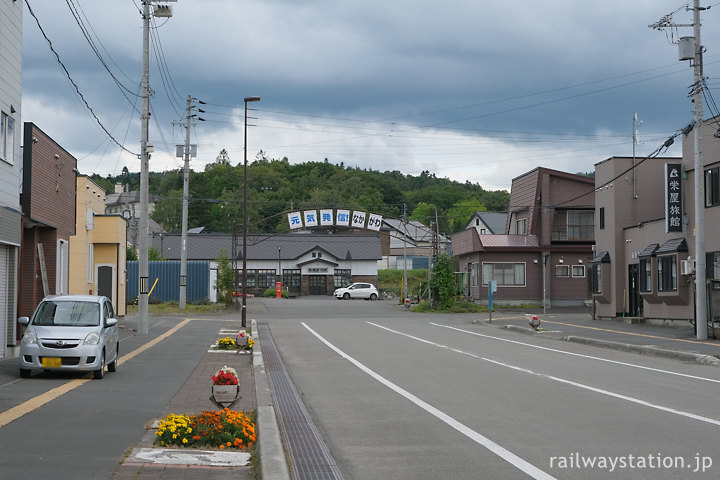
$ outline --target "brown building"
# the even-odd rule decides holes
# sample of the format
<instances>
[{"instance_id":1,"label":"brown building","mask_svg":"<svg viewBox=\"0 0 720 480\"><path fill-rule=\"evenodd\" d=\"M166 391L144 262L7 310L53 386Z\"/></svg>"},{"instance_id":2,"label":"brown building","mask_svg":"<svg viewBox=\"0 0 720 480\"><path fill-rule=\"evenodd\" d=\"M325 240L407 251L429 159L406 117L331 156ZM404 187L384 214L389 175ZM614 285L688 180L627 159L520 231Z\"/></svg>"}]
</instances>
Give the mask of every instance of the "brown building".
<instances>
[{"instance_id":1,"label":"brown building","mask_svg":"<svg viewBox=\"0 0 720 480\"><path fill-rule=\"evenodd\" d=\"M689 321L695 318L694 279L695 240L694 234L695 214L694 200L695 190L694 171L693 130L683 140L683 154L681 158L654 158L636 162L633 176L632 159L614 157L596 164L596 255L593 261L591 290L597 317L609 318L625 316L661 323L670 323L675 320ZM717 118L704 121L702 137L704 192L704 221L709 313L714 318L720 317L720 302L718 284L720 274L720 193L720 140L714 135L717 131Z\"/></svg>"},{"instance_id":2,"label":"brown building","mask_svg":"<svg viewBox=\"0 0 720 480\"><path fill-rule=\"evenodd\" d=\"M21 200L23 228L20 256L18 304L17 316L29 316L43 297L50 294L68 293L69 269L69 239L75 232L76 206L76 159L61 147L34 124L27 122L24 126L23 171Z\"/></svg>"},{"instance_id":3,"label":"brown building","mask_svg":"<svg viewBox=\"0 0 720 480\"><path fill-rule=\"evenodd\" d=\"M512 180L510 205L504 234L479 234L475 228L469 228L452 236L453 255L458 257L464 293L481 302L487 302L489 284L493 279L498 285L493 297L494 302L506 304L541 303L551 306L582 305L588 296L586 264L592 258L594 203L594 180L590 177L539 167Z\"/></svg>"}]
</instances>

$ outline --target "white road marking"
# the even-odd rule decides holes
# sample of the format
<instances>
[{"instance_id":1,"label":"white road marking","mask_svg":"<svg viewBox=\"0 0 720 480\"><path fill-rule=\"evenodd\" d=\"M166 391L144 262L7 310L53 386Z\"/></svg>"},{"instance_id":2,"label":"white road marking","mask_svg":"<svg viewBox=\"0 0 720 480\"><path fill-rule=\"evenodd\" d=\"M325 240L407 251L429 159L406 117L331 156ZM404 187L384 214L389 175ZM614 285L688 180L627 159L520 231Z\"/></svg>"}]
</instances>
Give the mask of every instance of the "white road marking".
<instances>
[{"instance_id":1,"label":"white road marking","mask_svg":"<svg viewBox=\"0 0 720 480\"><path fill-rule=\"evenodd\" d=\"M546 347L508 339L493 336L466 330L456 327L429 322L430 325L449 329L485 338L506 342L542 350L599 361L640 369L698 380L720 384L720 380L681 373L645 366L598 357L576 353L568 351Z\"/></svg>"},{"instance_id":2,"label":"white road marking","mask_svg":"<svg viewBox=\"0 0 720 480\"><path fill-rule=\"evenodd\" d=\"M556 480L554 477L543 471L496 443L429 404L375 372L341 350L316 332L305 323L300 323L310 332L331 349L376 380L407 399L437 418L500 457L512 465L535 479L548 480Z\"/></svg>"},{"instance_id":3,"label":"white road marking","mask_svg":"<svg viewBox=\"0 0 720 480\"><path fill-rule=\"evenodd\" d=\"M421 342L430 344L440 348L458 352L464 355L518 371L573 386L590 391L641 405L666 412L671 413L715 425L720 426L720 420L718 420L675 409L632 397L580 383L546 374L536 372L526 368L513 365L480 356L472 353L454 349L441 344L437 343L383 326L370 322L366 322L369 324L387 331L413 339Z\"/></svg>"}]
</instances>

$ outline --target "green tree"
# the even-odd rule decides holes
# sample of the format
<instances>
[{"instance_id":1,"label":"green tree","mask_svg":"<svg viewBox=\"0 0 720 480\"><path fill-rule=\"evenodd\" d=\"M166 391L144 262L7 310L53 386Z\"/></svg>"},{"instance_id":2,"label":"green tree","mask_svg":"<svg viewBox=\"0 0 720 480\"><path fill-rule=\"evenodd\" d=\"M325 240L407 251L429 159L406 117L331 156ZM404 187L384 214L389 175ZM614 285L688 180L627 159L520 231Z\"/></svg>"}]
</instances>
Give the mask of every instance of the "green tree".
<instances>
[{"instance_id":1,"label":"green tree","mask_svg":"<svg viewBox=\"0 0 720 480\"><path fill-rule=\"evenodd\" d=\"M429 225L429 222L435 218L436 209L435 205L431 203L419 202L409 217L409 220L416 220L426 225Z\"/></svg>"},{"instance_id":2,"label":"green tree","mask_svg":"<svg viewBox=\"0 0 720 480\"><path fill-rule=\"evenodd\" d=\"M135 251L132 246L127 246L126 249L126 261L137 261L138 257Z\"/></svg>"},{"instance_id":3,"label":"green tree","mask_svg":"<svg viewBox=\"0 0 720 480\"><path fill-rule=\"evenodd\" d=\"M446 254L435 257L432 270L431 287L433 291L433 297L436 301L438 310L446 310L450 308L454 300L455 290L455 282L451 258Z\"/></svg>"},{"instance_id":4,"label":"green tree","mask_svg":"<svg viewBox=\"0 0 720 480\"><path fill-rule=\"evenodd\" d=\"M218 300L228 306L232 303L233 299L234 278L234 274L230 260L226 249L221 249L216 260L217 262L217 276L215 284L218 295Z\"/></svg>"},{"instance_id":5,"label":"green tree","mask_svg":"<svg viewBox=\"0 0 720 480\"><path fill-rule=\"evenodd\" d=\"M449 234L455 233L463 229L467 224L473 214L479 211L487 211L487 208L478 200L474 198L458 201L449 209L447 215L449 220L448 225L450 229Z\"/></svg>"},{"instance_id":6,"label":"green tree","mask_svg":"<svg viewBox=\"0 0 720 480\"><path fill-rule=\"evenodd\" d=\"M148 260L151 261L163 261L164 259L162 256L160 251L155 247L149 247L148 254Z\"/></svg>"}]
</instances>

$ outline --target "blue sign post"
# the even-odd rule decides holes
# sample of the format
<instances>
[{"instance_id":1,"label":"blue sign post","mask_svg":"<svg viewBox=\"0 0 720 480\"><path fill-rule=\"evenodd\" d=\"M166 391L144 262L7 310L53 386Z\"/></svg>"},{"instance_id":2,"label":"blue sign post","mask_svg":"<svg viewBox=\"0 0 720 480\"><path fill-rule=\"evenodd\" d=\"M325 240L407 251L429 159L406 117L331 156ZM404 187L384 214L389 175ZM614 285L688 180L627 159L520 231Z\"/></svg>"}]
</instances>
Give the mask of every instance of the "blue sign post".
<instances>
[{"instance_id":1,"label":"blue sign post","mask_svg":"<svg viewBox=\"0 0 720 480\"><path fill-rule=\"evenodd\" d=\"M493 301L493 295L497 290L497 280L490 280L488 284L488 297L489 319L489 323L493 322L492 321Z\"/></svg>"}]
</instances>

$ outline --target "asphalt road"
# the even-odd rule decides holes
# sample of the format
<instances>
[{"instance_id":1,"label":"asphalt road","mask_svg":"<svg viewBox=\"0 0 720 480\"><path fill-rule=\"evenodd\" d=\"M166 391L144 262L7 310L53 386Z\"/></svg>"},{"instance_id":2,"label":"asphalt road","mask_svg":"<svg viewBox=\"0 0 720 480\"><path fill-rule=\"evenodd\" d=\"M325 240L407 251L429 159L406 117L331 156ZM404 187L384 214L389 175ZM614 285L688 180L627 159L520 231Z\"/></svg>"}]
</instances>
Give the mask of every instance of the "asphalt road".
<instances>
[{"instance_id":1,"label":"asphalt road","mask_svg":"<svg viewBox=\"0 0 720 480\"><path fill-rule=\"evenodd\" d=\"M486 323L471 323L477 316L413 314L390 302L306 297L292 300L262 300L268 309L256 319L267 323L294 382L346 479L515 479L538 478L579 479L699 479L720 477L720 409L717 401L720 382L720 368L634 354L515 333Z\"/></svg>"},{"instance_id":2,"label":"asphalt road","mask_svg":"<svg viewBox=\"0 0 720 480\"><path fill-rule=\"evenodd\" d=\"M193 319L175 331L184 319L150 317L149 336L134 336L127 321L121 321L120 363L116 372L106 374L103 380L92 380L92 375L48 373L38 372L28 379L19 378L17 358L0 359L0 472L0 478L7 480L21 479L88 480L110 479L122 459L138 442L149 422L163 414L166 406L184 383L210 345L216 340L218 331L229 323L219 318L207 319ZM19 405L27 408L23 415L11 409ZM152 343L164 334L170 335L156 343Z\"/></svg>"}]
</instances>

